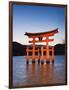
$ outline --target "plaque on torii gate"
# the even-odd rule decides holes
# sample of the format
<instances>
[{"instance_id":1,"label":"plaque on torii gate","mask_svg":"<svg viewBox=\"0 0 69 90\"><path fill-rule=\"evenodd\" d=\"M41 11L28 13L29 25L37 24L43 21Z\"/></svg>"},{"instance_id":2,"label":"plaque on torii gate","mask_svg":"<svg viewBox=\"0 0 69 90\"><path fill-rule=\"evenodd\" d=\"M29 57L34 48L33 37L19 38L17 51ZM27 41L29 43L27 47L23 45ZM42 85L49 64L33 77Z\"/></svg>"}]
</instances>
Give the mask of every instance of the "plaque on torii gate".
<instances>
[{"instance_id":1,"label":"plaque on torii gate","mask_svg":"<svg viewBox=\"0 0 69 90\"><path fill-rule=\"evenodd\" d=\"M28 64L28 59L31 58L32 59L32 63L35 63L35 57L36 59L35 52L35 43L37 43L42 42L40 43L45 42L46 42L46 47L44 50L42 46L41 49L41 56L39 56L39 49L37 50L38 52L38 57L37 55L38 61L39 63L41 58L41 63L44 63L43 59L44 60L46 57L46 63L50 63L50 55L49 51L52 51L52 63L54 63L54 45L50 50L48 44L48 43L54 41L54 39L49 39L49 37L54 36L57 32L58 34L58 28L57 28L51 31L45 32L31 33L26 32L25 35L29 36L28 37L28 38L32 38L33 39L29 41L30 44L31 42L33 46L32 50L29 50L27 47L26 52L27 52L26 59ZM29 56L28 52L31 51L32 52L32 56ZM46 56L44 56L43 52L45 51L46 52ZM45 39L42 38L45 37ZM38 38L38 40L35 39Z\"/></svg>"}]
</instances>

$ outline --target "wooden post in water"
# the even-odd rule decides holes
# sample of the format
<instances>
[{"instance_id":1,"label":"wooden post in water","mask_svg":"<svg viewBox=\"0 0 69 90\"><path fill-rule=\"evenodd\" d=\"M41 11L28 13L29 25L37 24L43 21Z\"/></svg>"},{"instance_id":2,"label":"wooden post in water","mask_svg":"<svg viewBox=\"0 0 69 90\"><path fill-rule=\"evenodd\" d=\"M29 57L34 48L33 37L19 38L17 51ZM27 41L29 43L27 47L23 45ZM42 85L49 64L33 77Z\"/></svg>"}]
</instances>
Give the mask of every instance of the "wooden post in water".
<instances>
[{"instance_id":1,"label":"wooden post in water","mask_svg":"<svg viewBox=\"0 0 69 90\"><path fill-rule=\"evenodd\" d=\"M44 62L44 58L43 51L43 46L41 46L41 64L45 63Z\"/></svg>"},{"instance_id":2,"label":"wooden post in water","mask_svg":"<svg viewBox=\"0 0 69 90\"><path fill-rule=\"evenodd\" d=\"M33 37L33 51L32 55L33 53L32 58L32 63L35 63L35 37Z\"/></svg>"},{"instance_id":3,"label":"wooden post in water","mask_svg":"<svg viewBox=\"0 0 69 90\"><path fill-rule=\"evenodd\" d=\"M50 56L49 51L48 40L48 35L46 38L46 63L50 63Z\"/></svg>"},{"instance_id":4,"label":"wooden post in water","mask_svg":"<svg viewBox=\"0 0 69 90\"><path fill-rule=\"evenodd\" d=\"M38 63L40 63L40 56L39 47L38 50Z\"/></svg>"},{"instance_id":5,"label":"wooden post in water","mask_svg":"<svg viewBox=\"0 0 69 90\"><path fill-rule=\"evenodd\" d=\"M52 47L52 63L54 63L54 47Z\"/></svg>"}]
</instances>

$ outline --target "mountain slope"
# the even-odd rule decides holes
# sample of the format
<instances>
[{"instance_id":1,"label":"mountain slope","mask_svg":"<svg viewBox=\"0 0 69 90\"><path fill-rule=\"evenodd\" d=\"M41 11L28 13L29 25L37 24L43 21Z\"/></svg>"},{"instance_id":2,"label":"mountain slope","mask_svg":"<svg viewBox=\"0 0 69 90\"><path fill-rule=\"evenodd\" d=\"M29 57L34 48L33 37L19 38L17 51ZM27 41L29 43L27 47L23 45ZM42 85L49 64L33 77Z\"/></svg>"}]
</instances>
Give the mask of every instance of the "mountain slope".
<instances>
[{"instance_id":1,"label":"mountain slope","mask_svg":"<svg viewBox=\"0 0 69 90\"><path fill-rule=\"evenodd\" d=\"M16 42L13 42L13 56L19 56L26 55L26 47L28 46L20 44Z\"/></svg>"}]
</instances>

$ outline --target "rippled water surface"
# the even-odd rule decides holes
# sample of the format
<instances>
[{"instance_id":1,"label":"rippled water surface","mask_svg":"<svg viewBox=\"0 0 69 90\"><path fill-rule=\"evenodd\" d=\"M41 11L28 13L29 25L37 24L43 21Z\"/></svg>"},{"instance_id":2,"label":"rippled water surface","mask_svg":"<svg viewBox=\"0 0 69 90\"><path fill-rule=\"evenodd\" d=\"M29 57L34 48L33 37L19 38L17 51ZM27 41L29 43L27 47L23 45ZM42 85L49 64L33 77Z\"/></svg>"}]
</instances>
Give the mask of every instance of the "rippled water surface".
<instances>
[{"instance_id":1,"label":"rippled water surface","mask_svg":"<svg viewBox=\"0 0 69 90\"><path fill-rule=\"evenodd\" d=\"M65 57L61 55L62 56L55 56L55 63L53 64L46 64L46 63L42 65L43 64L38 64L36 59L36 63L35 64L31 64L31 59L30 62L27 66L26 61L26 60L25 56L17 56L13 57L13 85L14 87L27 86L35 86L44 85L59 84L64 84L65 82L65 58L64 60Z\"/></svg>"}]
</instances>

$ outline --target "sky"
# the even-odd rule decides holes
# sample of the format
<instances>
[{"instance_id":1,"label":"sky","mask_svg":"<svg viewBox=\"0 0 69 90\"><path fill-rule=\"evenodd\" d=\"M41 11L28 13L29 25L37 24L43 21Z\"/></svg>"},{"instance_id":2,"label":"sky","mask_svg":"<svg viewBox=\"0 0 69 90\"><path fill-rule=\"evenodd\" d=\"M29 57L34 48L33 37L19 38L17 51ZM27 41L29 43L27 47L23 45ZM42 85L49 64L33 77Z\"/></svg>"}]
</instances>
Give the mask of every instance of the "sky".
<instances>
[{"instance_id":1,"label":"sky","mask_svg":"<svg viewBox=\"0 0 69 90\"><path fill-rule=\"evenodd\" d=\"M39 6L23 5L15 5L14 3L13 8L13 41L15 41L22 44L30 44L28 43L29 39L28 37L24 35L26 31L27 32L33 33L38 32L43 32L50 31L56 28L58 28L59 33L55 34L55 36L49 37L54 39L54 42L50 42L49 45L53 45L52 46L57 44L59 43L63 43L65 40L65 22L64 9L63 7L59 7L45 6ZM38 44L42 44L42 43L36 43ZM43 43L43 45L44 44L46 43Z\"/></svg>"}]
</instances>

